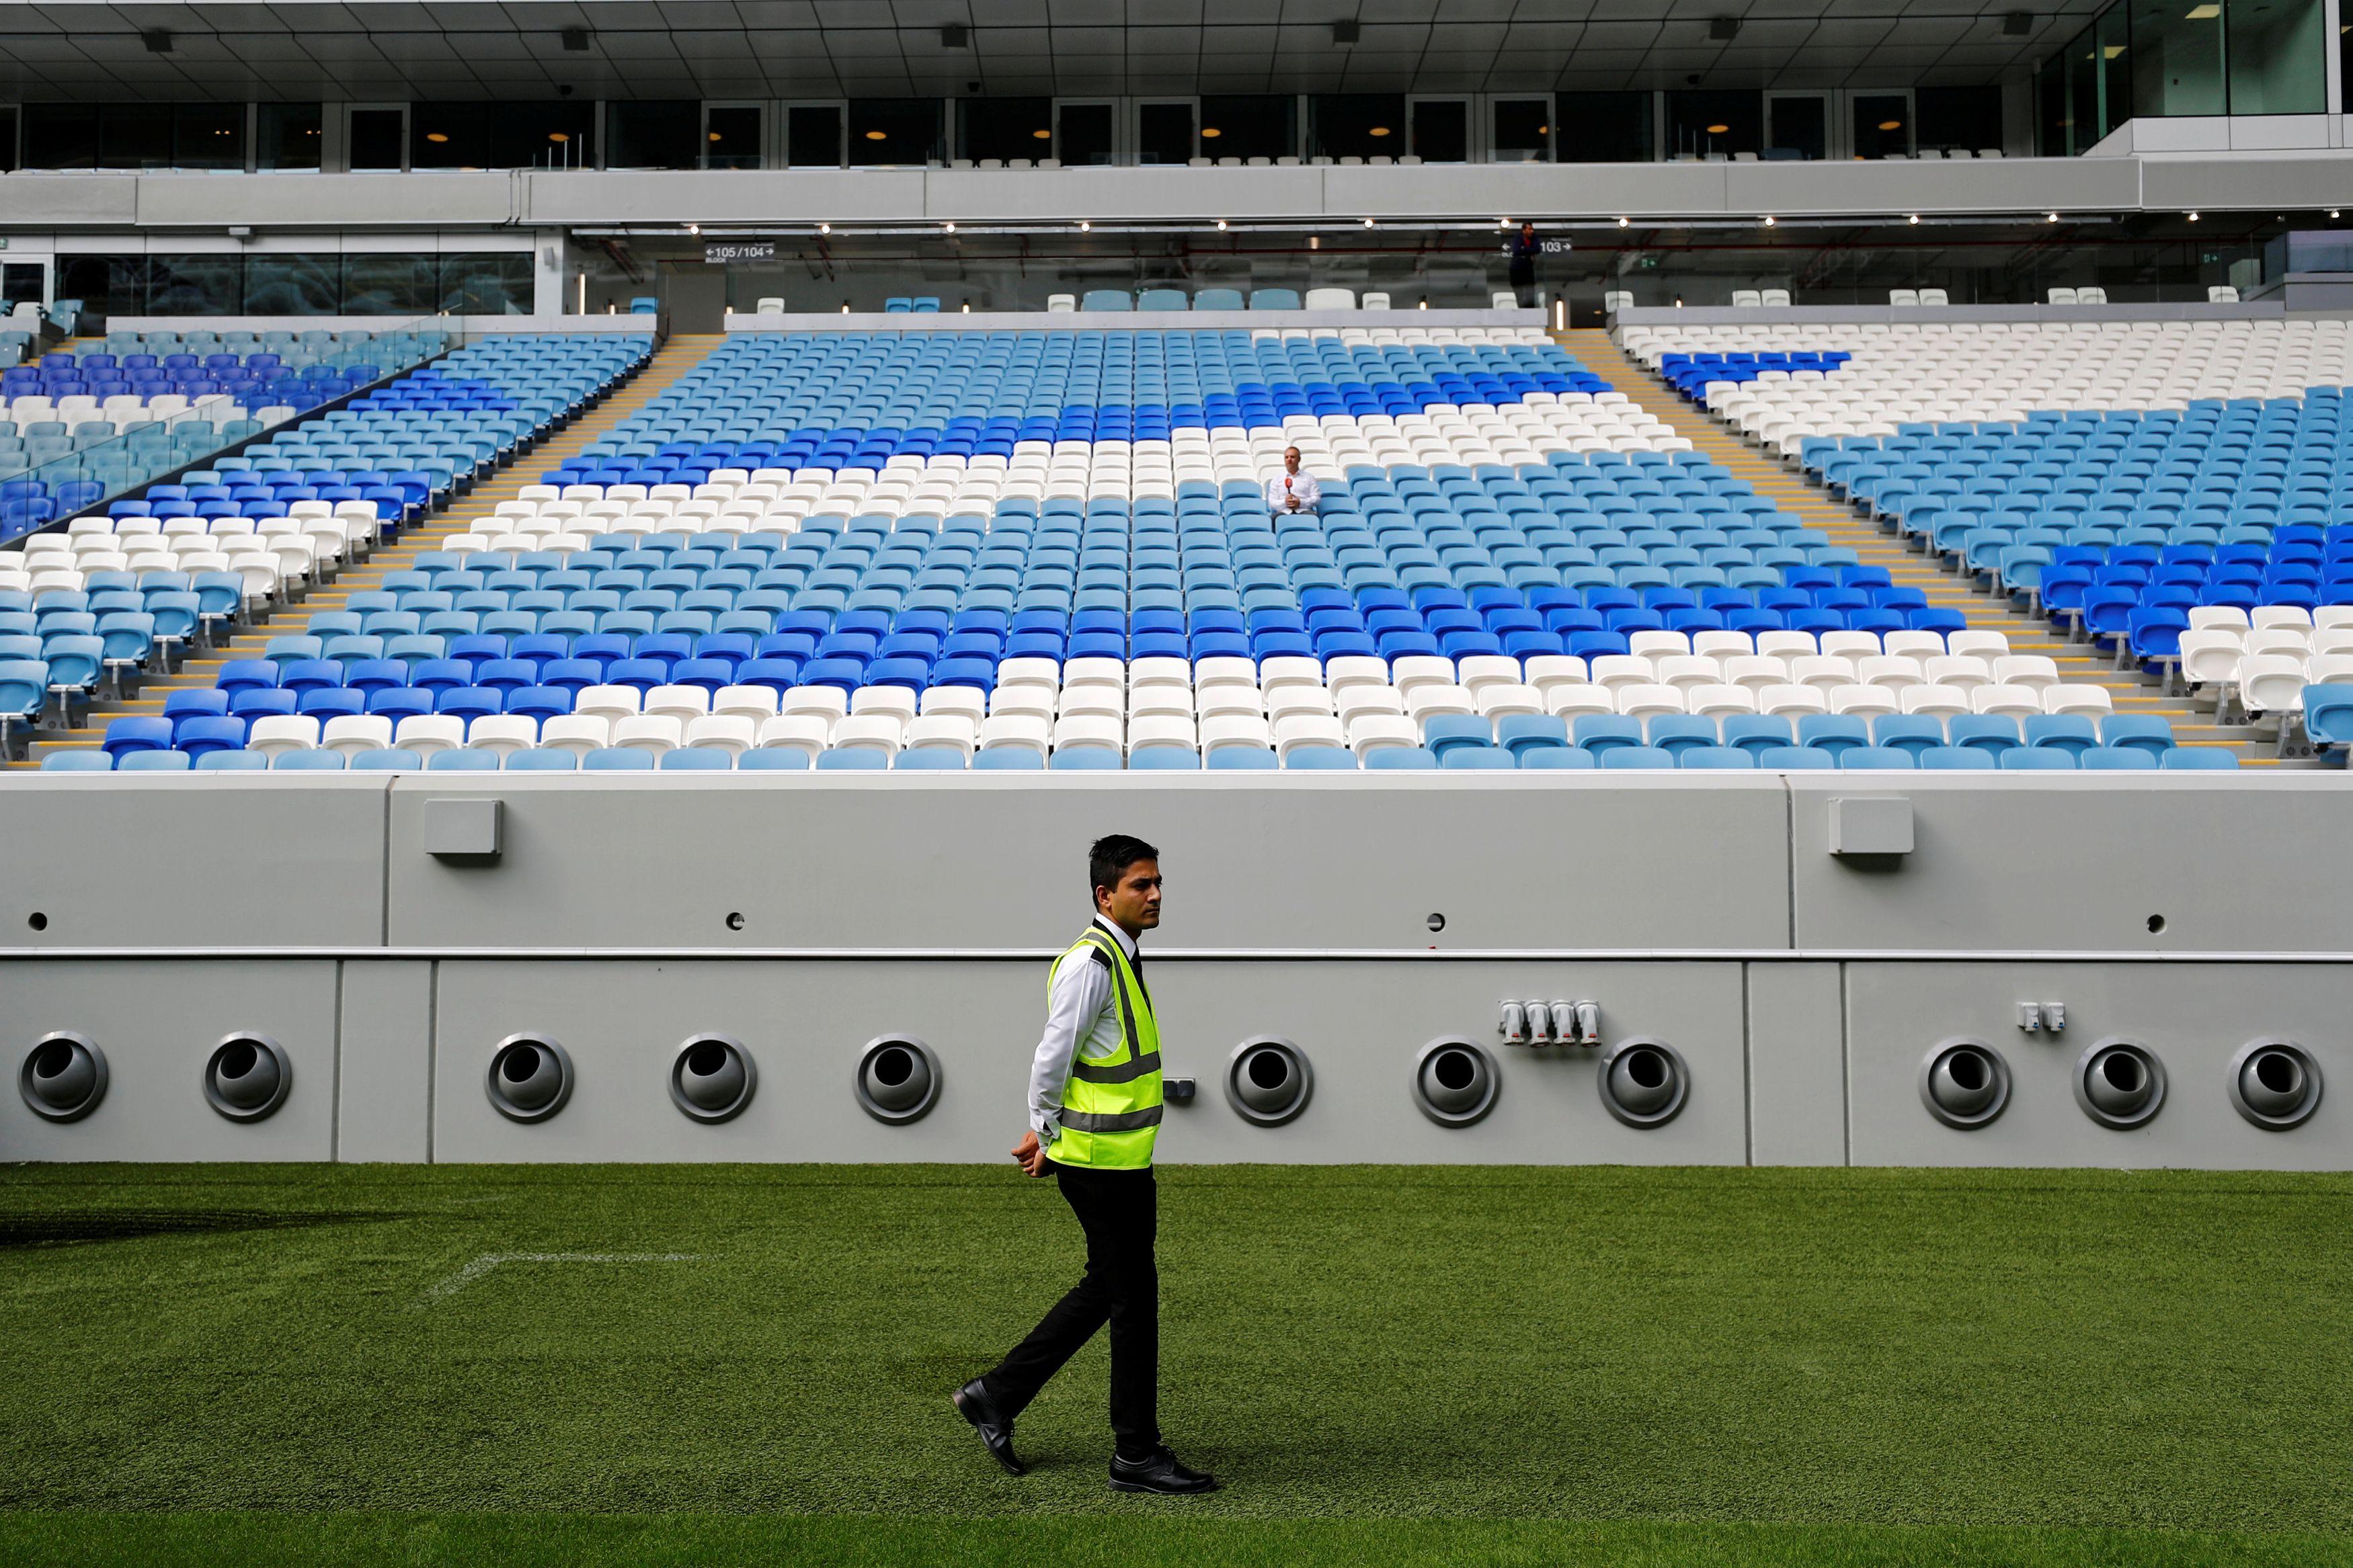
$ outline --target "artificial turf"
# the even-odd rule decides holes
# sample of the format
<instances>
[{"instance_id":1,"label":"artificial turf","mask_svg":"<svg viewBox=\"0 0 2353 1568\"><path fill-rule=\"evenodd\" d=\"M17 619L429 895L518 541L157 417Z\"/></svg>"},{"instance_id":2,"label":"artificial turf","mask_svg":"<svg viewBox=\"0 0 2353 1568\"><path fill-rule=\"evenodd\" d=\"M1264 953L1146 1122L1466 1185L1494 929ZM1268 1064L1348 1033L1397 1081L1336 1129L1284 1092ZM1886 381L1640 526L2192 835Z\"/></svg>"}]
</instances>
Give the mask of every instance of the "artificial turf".
<instances>
[{"instance_id":1,"label":"artificial turf","mask_svg":"<svg viewBox=\"0 0 2353 1568\"><path fill-rule=\"evenodd\" d=\"M1103 1489L1105 1354L1091 1346L1021 1422L1029 1478L998 1475L944 1399L1019 1335L1077 1271L1076 1228L1049 1184L976 1167L14 1167L0 1179L0 1560L34 1562L1266 1563L2295 1564L2353 1563L2353 1177L2263 1174L1361 1167L1175 1167L1161 1172L1164 1426L1181 1454L1228 1482L1208 1499L1134 1500Z\"/></svg>"}]
</instances>

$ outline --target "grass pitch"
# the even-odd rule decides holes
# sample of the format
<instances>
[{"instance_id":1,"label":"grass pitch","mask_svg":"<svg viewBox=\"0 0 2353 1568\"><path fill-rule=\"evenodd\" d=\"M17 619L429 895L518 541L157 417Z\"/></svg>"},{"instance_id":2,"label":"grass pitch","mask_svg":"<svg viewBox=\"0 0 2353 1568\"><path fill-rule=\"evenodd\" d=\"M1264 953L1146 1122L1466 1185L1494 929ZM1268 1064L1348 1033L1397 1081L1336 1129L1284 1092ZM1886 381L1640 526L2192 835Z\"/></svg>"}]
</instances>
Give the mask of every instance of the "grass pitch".
<instances>
[{"instance_id":1,"label":"grass pitch","mask_svg":"<svg viewBox=\"0 0 2353 1568\"><path fill-rule=\"evenodd\" d=\"M1150 1500L1106 1491L1105 1352L1091 1346L1022 1420L1028 1479L998 1475L944 1397L1016 1340L1079 1269L1078 1231L1050 1184L973 1167L17 1167L0 1173L0 1562L348 1563L1335 1563L2254 1565L2353 1563L2353 1178L2254 1174L1362 1167L1177 1167L1162 1171L1163 1423L1181 1454L1227 1480L1214 1498Z\"/></svg>"}]
</instances>

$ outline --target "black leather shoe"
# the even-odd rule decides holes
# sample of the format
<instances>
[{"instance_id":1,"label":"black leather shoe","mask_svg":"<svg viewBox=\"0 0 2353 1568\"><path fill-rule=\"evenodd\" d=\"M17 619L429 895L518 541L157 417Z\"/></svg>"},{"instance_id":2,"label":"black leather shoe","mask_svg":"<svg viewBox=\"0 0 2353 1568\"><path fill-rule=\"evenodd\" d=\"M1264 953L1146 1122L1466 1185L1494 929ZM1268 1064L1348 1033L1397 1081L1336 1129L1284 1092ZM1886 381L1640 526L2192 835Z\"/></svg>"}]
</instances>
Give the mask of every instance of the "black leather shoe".
<instances>
[{"instance_id":1,"label":"black leather shoe","mask_svg":"<svg viewBox=\"0 0 2353 1568\"><path fill-rule=\"evenodd\" d=\"M1158 1447L1148 1459L1132 1462L1114 1456L1110 1465L1110 1485L1113 1490L1163 1495L1184 1495L1211 1492L1219 1489L1215 1477L1185 1467L1166 1446Z\"/></svg>"},{"instance_id":2,"label":"black leather shoe","mask_svg":"<svg viewBox=\"0 0 2353 1568\"><path fill-rule=\"evenodd\" d=\"M977 1378L960 1388L951 1397L955 1408L975 1427L990 1455L1008 1474L1017 1477L1026 1474L1026 1466L1017 1458L1012 1446L1014 1419L1004 1414L986 1394L982 1381Z\"/></svg>"}]
</instances>

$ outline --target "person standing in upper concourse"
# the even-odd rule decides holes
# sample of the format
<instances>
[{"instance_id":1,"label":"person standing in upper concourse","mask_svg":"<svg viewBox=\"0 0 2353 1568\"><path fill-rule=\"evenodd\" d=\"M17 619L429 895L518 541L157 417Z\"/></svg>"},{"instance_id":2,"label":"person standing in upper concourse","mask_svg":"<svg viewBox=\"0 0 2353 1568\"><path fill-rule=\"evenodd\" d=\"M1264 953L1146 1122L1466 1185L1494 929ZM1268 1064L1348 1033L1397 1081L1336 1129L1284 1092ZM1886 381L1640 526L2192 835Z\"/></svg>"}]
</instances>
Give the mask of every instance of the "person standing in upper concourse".
<instances>
[{"instance_id":1,"label":"person standing in upper concourse","mask_svg":"<svg viewBox=\"0 0 2353 1568\"><path fill-rule=\"evenodd\" d=\"M1313 475L1302 469L1300 449L1294 446L1285 449L1283 472L1267 480L1264 489L1264 500L1271 515L1277 518L1288 515L1316 515L1320 503L1320 487Z\"/></svg>"},{"instance_id":2,"label":"person standing in upper concourse","mask_svg":"<svg viewBox=\"0 0 2353 1568\"><path fill-rule=\"evenodd\" d=\"M1050 971L1047 1023L1034 1057L1029 1093L1030 1128L1011 1154L1029 1176L1053 1175L1086 1236L1085 1275L997 1367L956 1391L952 1399L998 1463L1014 1476L1026 1470L1012 1447L1014 1422L1057 1371L1102 1327L1109 1324L1111 1356L1110 1415L1115 1443L1109 1484L1115 1490L1168 1495L1216 1490L1215 1478L1183 1466L1162 1442L1156 1417L1157 1354L1156 1191L1151 1163L1163 1106L1158 1031L1139 948L1140 935L1159 923L1163 884L1155 848L1137 838L1116 834L1096 841L1088 857L1094 919Z\"/></svg>"},{"instance_id":3,"label":"person standing in upper concourse","mask_svg":"<svg viewBox=\"0 0 2353 1568\"><path fill-rule=\"evenodd\" d=\"M1534 224L1524 222L1510 245L1508 279L1514 297L1528 306L1541 308L1543 302L1535 283L1535 262L1541 247Z\"/></svg>"}]
</instances>

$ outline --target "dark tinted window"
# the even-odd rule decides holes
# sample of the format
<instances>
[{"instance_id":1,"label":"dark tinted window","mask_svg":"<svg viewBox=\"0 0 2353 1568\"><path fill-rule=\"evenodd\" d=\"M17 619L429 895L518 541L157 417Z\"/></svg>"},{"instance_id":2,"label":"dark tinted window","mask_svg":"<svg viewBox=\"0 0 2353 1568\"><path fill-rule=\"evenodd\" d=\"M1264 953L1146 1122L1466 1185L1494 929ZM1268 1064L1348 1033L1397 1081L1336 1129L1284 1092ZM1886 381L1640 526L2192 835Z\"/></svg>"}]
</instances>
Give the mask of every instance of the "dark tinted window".
<instances>
[{"instance_id":1,"label":"dark tinted window","mask_svg":"<svg viewBox=\"0 0 2353 1568\"><path fill-rule=\"evenodd\" d=\"M2000 149L2003 145L2001 89L1998 87L1971 87L1918 88L1915 93L1918 142L1921 146L1970 150Z\"/></svg>"},{"instance_id":2,"label":"dark tinted window","mask_svg":"<svg viewBox=\"0 0 2353 1568\"><path fill-rule=\"evenodd\" d=\"M239 102L185 104L174 106L171 165L185 169L240 170L246 166L247 105Z\"/></svg>"},{"instance_id":3,"label":"dark tinted window","mask_svg":"<svg viewBox=\"0 0 2353 1568\"><path fill-rule=\"evenodd\" d=\"M172 160L172 105L122 102L104 105L100 110L99 167L127 170L170 167Z\"/></svg>"},{"instance_id":4,"label":"dark tinted window","mask_svg":"<svg viewBox=\"0 0 2353 1568\"><path fill-rule=\"evenodd\" d=\"M1433 100L1417 102L1411 109L1411 152L1427 162L1452 163L1469 160L1469 105L1462 100Z\"/></svg>"},{"instance_id":5,"label":"dark tinted window","mask_svg":"<svg viewBox=\"0 0 2353 1568\"><path fill-rule=\"evenodd\" d=\"M1543 99L1497 100L1493 106L1493 155L1497 162L1544 161L1549 157L1550 104Z\"/></svg>"},{"instance_id":6,"label":"dark tinted window","mask_svg":"<svg viewBox=\"0 0 2353 1568\"><path fill-rule=\"evenodd\" d=\"M1910 112L1905 98L1896 95L1862 95L1853 99L1852 147L1857 156L1868 159L1883 158L1891 153L1907 153L1911 145Z\"/></svg>"},{"instance_id":7,"label":"dark tinted window","mask_svg":"<svg viewBox=\"0 0 2353 1568\"><path fill-rule=\"evenodd\" d=\"M257 167L261 170L314 170L321 167L322 139L322 106L318 103L262 103L258 106Z\"/></svg>"},{"instance_id":8,"label":"dark tinted window","mask_svg":"<svg viewBox=\"0 0 2353 1568\"><path fill-rule=\"evenodd\" d=\"M966 159L1033 159L1052 156L1053 104L1049 98L960 99L955 105L957 116L957 156Z\"/></svg>"},{"instance_id":9,"label":"dark tinted window","mask_svg":"<svg viewBox=\"0 0 2353 1568\"><path fill-rule=\"evenodd\" d=\"M34 169L89 169L96 166L99 132L99 111L95 105L29 104L22 110L24 123L24 166Z\"/></svg>"},{"instance_id":10,"label":"dark tinted window","mask_svg":"<svg viewBox=\"0 0 2353 1568\"><path fill-rule=\"evenodd\" d=\"M528 314L534 305L531 255L522 251L447 255L441 256L441 308L455 314Z\"/></svg>"},{"instance_id":11,"label":"dark tinted window","mask_svg":"<svg viewBox=\"0 0 2353 1568\"><path fill-rule=\"evenodd\" d=\"M153 314L229 315L244 311L243 258L234 255L151 255L147 259L146 311Z\"/></svg>"},{"instance_id":12,"label":"dark tinted window","mask_svg":"<svg viewBox=\"0 0 2353 1568\"><path fill-rule=\"evenodd\" d=\"M1200 132L1203 153L1213 157L1278 157L1297 154L1296 100L1289 95L1251 95L1246 96L1205 97L1200 100Z\"/></svg>"},{"instance_id":13,"label":"dark tinted window","mask_svg":"<svg viewBox=\"0 0 2353 1568\"><path fill-rule=\"evenodd\" d=\"M1318 95L1310 100L1311 155L1368 157L1378 153L1392 156L1407 152L1404 96L1392 94Z\"/></svg>"},{"instance_id":14,"label":"dark tinted window","mask_svg":"<svg viewBox=\"0 0 2353 1568\"><path fill-rule=\"evenodd\" d=\"M841 137L842 128L841 110L835 106L806 106L788 109L786 123L787 137L786 156L788 165L795 167L839 167L842 163Z\"/></svg>"},{"instance_id":15,"label":"dark tinted window","mask_svg":"<svg viewBox=\"0 0 2353 1568\"><path fill-rule=\"evenodd\" d=\"M396 109L353 110L349 117L348 167L355 171L398 170L403 164L402 111Z\"/></svg>"},{"instance_id":16,"label":"dark tinted window","mask_svg":"<svg viewBox=\"0 0 2353 1568\"><path fill-rule=\"evenodd\" d=\"M421 102L411 105L410 163L417 169L569 167L587 163L594 125L594 104L564 100L505 102Z\"/></svg>"},{"instance_id":17,"label":"dark tinted window","mask_svg":"<svg viewBox=\"0 0 2353 1568\"><path fill-rule=\"evenodd\" d=\"M849 107L849 162L854 165L919 165L941 157L942 122L940 100L926 99L904 100L852 100Z\"/></svg>"},{"instance_id":18,"label":"dark tinted window","mask_svg":"<svg viewBox=\"0 0 2353 1568\"><path fill-rule=\"evenodd\" d=\"M18 166L18 113L13 106L0 107L0 172L13 170Z\"/></svg>"},{"instance_id":19,"label":"dark tinted window","mask_svg":"<svg viewBox=\"0 0 2353 1568\"><path fill-rule=\"evenodd\" d=\"M605 136L606 140L605 166L616 169L685 170L701 167L702 108L699 100L615 100L606 103Z\"/></svg>"},{"instance_id":20,"label":"dark tinted window","mask_svg":"<svg viewBox=\"0 0 2353 1568\"><path fill-rule=\"evenodd\" d=\"M1197 153L1194 110L1190 103L1145 103L1137 109L1139 162L1145 164L1186 164Z\"/></svg>"},{"instance_id":21,"label":"dark tinted window","mask_svg":"<svg viewBox=\"0 0 2353 1568\"><path fill-rule=\"evenodd\" d=\"M1741 152L1757 153L1762 150L1762 96L1760 92L1728 90L1671 91L1667 95L1668 145L1671 155L1727 155Z\"/></svg>"},{"instance_id":22,"label":"dark tinted window","mask_svg":"<svg viewBox=\"0 0 2353 1568\"><path fill-rule=\"evenodd\" d=\"M433 312L437 308L438 256L415 254L353 255L343 257L343 313L355 314L417 315Z\"/></svg>"},{"instance_id":23,"label":"dark tinted window","mask_svg":"<svg viewBox=\"0 0 2353 1568\"><path fill-rule=\"evenodd\" d=\"M764 163L763 112L756 105L712 106L707 108L705 124L705 166L713 169L759 169Z\"/></svg>"},{"instance_id":24,"label":"dark tinted window","mask_svg":"<svg viewBox=\"0 0 2353 1568\"><path fill-rule=\"evenodd\" d=\"M266 315L328 315L339 313L343 305L343 258L334 254L288 255L256 252L245 257L243 307L246 313Z\"/></svg>"},{"instance_id":25,"label":"dark tinted window","mask_svg":"<svg viewBox=\"0 0 2353 1568\"><path fill-rule=\"evenodd\" d=\"M1557 98L1555 140L1557 160L1564 163L1646 162L1654 159L1652 94L1637 91L1562 93Z\"/></svg>"},{"instance_id":26,"label":"dark tinted window","mask_svg":"<svg viewBox=\"0 0 2353 1568\"><path fill-rule=\"evenodd\" d=\"M1065 164L1076 166L1109 164L1114 160L1113 106L1107 104L1075 104L1062 106L1059 111L1055 155Z\"/></svg>"}]
</instances>

